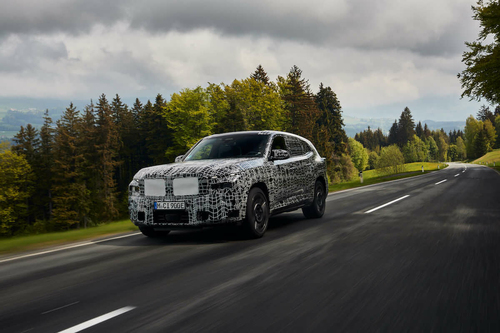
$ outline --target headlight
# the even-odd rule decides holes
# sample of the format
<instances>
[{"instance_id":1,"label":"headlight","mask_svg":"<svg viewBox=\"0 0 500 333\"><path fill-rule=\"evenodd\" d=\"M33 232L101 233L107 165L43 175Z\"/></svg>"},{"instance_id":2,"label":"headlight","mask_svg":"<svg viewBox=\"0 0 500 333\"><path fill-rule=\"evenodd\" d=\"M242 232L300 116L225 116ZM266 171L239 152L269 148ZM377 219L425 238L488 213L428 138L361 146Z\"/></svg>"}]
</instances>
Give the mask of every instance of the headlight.
<instances>
[{"instance_id":1,"label":"headlight","mask_svg":"<svg viewBox=\"0 0 500 333\"><path fill-rule=\"evenodd\" d=\"M130 196L139 196L140 194L140 188L139 184L137 180L133 180L129 185L129 192Z\"/></svg>"}]
</instances>

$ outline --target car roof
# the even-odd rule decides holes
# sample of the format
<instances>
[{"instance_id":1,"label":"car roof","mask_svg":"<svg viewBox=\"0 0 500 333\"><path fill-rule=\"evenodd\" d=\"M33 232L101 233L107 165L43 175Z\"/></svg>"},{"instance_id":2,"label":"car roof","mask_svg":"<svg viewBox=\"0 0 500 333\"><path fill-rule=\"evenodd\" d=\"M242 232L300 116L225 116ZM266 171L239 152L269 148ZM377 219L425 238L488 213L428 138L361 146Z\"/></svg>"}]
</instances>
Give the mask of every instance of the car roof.
<instances>
[{"instance_id":1,"label":"car roof","mask_svg":"<svg viewBox=\"0 0 500 333\"><path fill-rule=\"evenodd\" d=\"M241 131L225 133L215 134L205 137L207 138L211 138L228 136L239 135L249 134L260 135L284 134L297 137L302 139L306 139L302 137L291 133L279 131L267 130L263 130L265 131Z\"/></svg>"}]
</instances>

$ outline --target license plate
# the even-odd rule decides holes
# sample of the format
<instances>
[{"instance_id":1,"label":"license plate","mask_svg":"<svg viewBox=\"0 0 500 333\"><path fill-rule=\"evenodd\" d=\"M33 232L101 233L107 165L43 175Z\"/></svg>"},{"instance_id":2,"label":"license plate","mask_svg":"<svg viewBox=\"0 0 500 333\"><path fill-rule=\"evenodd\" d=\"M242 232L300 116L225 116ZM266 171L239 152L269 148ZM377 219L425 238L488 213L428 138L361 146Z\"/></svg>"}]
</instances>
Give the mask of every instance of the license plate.
<instances>
[{"instance_id":1,"label":"license plate","mask_svg":"<svg viewBox=\"0 0 500 333\"><path fill-rule=\"evenodd\" d=\"M185 202L155 202L154 205L154 209L157 210L184 210L185 208Z\"/></svg>"}]
</instances>

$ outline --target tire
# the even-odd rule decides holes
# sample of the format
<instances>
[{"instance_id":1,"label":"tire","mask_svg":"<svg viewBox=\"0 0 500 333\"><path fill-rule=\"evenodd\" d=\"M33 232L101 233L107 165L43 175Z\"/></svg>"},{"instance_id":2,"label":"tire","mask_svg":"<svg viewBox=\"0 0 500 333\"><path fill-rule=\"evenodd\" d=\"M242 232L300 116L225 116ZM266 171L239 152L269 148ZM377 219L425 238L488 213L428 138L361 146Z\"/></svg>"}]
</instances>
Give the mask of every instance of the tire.
<instances>
[{"instance_id":1,"label":"tire","mask_svg":"<svg viewBox=\"0 0 500 333\"><path fill-rule=\"evenodd\" d=\"M250 190L247 201L246 216L244 226L246 230L247 235L252 238L261 238L266 231L268 226L270 213L269 212L269 203L267 197L263 191L259 187L255 187Z\"/></svg>"},{"instance_id":2,"label":"tire","mask_svg":"<svg viewBox=\"0 0 500 333\"><path fill-rule=\"evenodd\" d=\"M170 232L169 230L163 231L155 231L154 228L145 226L140 226L139 229L143 234L144 235L148 237L154 238L168 235L169 231Z\"/></svg>"},{"instance_id":3,"label":"tire","mask_svg":"<svg viewBox=\"0 0 500 333\"><path fill-rule=\"evenodd\" d=\"M314 192L314 196L313 203L309 206L302 208L303 213L306 218L319 218L323 216L325 210L326 202L326 192L325 187L323 182L319 180L316 180L315 185Z\"/></svg>"}]
</instances>

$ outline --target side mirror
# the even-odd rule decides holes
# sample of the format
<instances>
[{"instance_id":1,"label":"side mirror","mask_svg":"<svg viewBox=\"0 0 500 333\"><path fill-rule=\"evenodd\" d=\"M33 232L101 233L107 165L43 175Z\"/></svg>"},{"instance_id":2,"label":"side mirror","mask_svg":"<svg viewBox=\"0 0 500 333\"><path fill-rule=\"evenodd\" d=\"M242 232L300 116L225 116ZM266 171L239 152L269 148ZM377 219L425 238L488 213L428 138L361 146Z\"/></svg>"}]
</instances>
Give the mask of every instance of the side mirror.
<instances>
[{"instance_id":1,"label":"side mirror","mask_svg":"<svg viewBox=\"0 0 500 333\"><path fill-rule=\"evenodd\" d=\"M272 161L277 160L284 160L290 158L290 155L288 151L286 150L279 149L275 149L271 151L271 155L269 159L270 160Z\"/></svg>"},{"instance_id":2,"label":"side mirror","mask_svg":"<svg viewBox=\"0 0 500 333\"><path fill-rule=\"evenodd\" d=\"M176 157L175 160L176 163L181 162L185 155L180 155Z\"/></svg>"}]
</instances>

